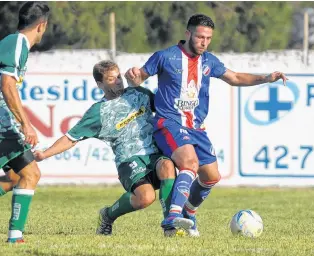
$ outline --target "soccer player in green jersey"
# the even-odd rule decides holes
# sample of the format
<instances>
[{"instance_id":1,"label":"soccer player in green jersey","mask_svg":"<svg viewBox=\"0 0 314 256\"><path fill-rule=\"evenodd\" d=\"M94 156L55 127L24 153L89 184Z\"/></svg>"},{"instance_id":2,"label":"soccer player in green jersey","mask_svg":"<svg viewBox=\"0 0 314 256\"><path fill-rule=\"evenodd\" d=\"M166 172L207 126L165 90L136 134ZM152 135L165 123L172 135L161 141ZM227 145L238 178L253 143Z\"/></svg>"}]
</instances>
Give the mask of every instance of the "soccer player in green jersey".
<instances>
[{"instance_id":1,"label":"soccer player in green jersey","mask_svg":"<svg viewBox=\"0 0 314 256\"><path fill-rule=\"evenodd\" d=\"M153 127L150 121L153 116L152 110L153 106L153 93L144 88L138 87L137 88L131 87L124 89L123 83L118 66L113 61L102 61L94 66L93 75L99 88L103 90L105 94L102 100L92 105L87 111L79 122L62 137L55 142L52 146L43 152L39 151L35 151L35 159L39 161L65 151L73 147L79 141L90 138L96 138L105 142L109 142L112 149L115 155L115 162L117 167L119 179L121 183L126 191L111 207L106 207L100 210L99 225L96 233L106 235L112 234L112 224L118 217L136 210L145 208L154 202L155 198L155 190L160 188L160 201L163 208L164 216L167 216L170 206L170 200L173 183L175 178L175 170L172 161L161 154L158 149L152 136L153 131ZM183 218L183 222L177 225L183 228L188 228L194 224ZM165 235L172 235L178 231L173 230L165 230Z\"/></svg>"},{"instance_id":2,"label":"soccer player in green jersey","mask_svg":"<svg viewBox=\"0 0 314 256\"><path fill-rule=\"evenodd\" d=\"M45 4L38 2L27 2L20 8L19 15L18 32L9 35L0 41L0 84L1 88L0 95L0 167L6 172L15 172L19 177L18 185L13 189L12 206L12 212L9 224L8 242L13 243L19 243L24 242L23 237L24 228L35 188L40 178L40 171L31 151L31 147L36 145L38 141L37 135L28 118L23 108L18 92L18 88L22 83L26 68L29 50L34 45L40 42L46 29L49 12L49 7ZM12 190L12 183L0 182L0 196L3 196L8 191ZM14 175L11 173L8 177Z\"/></svg>"}]
</instances>

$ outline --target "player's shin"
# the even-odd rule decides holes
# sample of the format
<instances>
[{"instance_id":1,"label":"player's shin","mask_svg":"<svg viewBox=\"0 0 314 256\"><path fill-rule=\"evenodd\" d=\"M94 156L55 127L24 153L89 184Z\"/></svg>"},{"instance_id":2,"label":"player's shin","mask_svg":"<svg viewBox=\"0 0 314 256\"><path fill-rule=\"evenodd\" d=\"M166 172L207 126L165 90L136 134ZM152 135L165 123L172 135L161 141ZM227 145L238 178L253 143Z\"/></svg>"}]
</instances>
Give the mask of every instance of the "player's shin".
<instances>
[{"instance_id":1,"label":"player's shin","mask_svg":"<svg viewBox=\"0 0 314 256\"><path fill-rule=\"evenodd\" d=\"M108 209L108 217L113 221L119 217L123 215L132 212L137 210L132 206L131 200L132 202L132 195L130 192L126 192Z\"/></svg>"},{"instance_id":2,"label":"player's shin","mask_svg":"<svg viewBox=\"0 0 314 256\"><path fill-rule=\"evenodd\" d=\"M166 218L168 216L170 208L172 190L175 179L165 179L161 181L159 193L159 198L163 211L164 218Z\"/></svg>"},{"instance_id":3,"label":"player's shin","mask_svg":"<svg viewBox=\"0 0 314 256\"><path fill-rule=\"evenodd\" d=\"M187 202L184 207L186 211L189 215L195 215L196 210L207 197L210 193L212 188L220 179L214 181L206 182L202 182L199 177L198 178L194 180L191 186L190 190L190 194Z\"/></svg>"},{"instance_id":4,"label":"player's shin","mask_svg":"<svg viewBox=\"0 0 314 256\"><path fill-rule=\"evenodd\" d=\"M169 212L169 214L174 213L181 214L184 206L189 196L190 192L190 188L192 183L195 178L196 174L193 170L185 169L181 169L175 181L175 183L173 187L173 190L171 204Z\"/></svg>"},{"instance_id":5,"label":"player's shin","mask_svg":"<svg viewBox=\"0 0 314 256\"><path fill-rule=\"evenodd\" d=\"M12 205L12 211L11 218L9 224L9 233L8 235L9 239L12 238L21 238L22 236L27 218L27 217L29 210L30 204L32 200L34 194L34 190L26 189L15 188L14 190L13 188Z\"/></svg>"}]
</instances>

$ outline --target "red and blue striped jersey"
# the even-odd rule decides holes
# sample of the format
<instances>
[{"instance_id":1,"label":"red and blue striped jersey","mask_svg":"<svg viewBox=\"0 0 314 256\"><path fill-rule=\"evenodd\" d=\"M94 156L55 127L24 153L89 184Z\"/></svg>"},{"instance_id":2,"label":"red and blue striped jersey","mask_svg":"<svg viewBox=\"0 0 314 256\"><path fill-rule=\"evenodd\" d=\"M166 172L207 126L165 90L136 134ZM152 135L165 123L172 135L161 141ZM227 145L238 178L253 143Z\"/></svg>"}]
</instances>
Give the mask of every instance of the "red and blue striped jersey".
<instances>
[{"instance_id":1,"label":"red and blue striped jersey","mask_svg":"<svg viewBox=\"0 0 314 256\"><path fill-rule=\"evenodd\" d=\"M155 52L143 66L144 71L151 76L158 74L158 89L155 97L156 119L162 118L174 120L185 127L197 129L201 127L208 113L210 77L214 77L218 78L223 75L226 71L224 64L216 57L207 51L200 56L192 57L183 49L182 44L185 42L181 40L179 44L160 51Z\"/></svg>"}]
</instances>

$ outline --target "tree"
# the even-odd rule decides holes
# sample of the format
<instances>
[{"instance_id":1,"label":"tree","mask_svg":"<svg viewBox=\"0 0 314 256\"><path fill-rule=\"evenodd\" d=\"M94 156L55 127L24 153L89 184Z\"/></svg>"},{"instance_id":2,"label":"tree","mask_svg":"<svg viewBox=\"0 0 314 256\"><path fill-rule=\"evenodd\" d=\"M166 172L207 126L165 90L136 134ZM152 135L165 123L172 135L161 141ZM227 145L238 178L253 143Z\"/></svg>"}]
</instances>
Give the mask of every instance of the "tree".
<instances>
[{"instance_id":1,"label":"tree","mask_svg":"<svg viewBox=\"0 0 314 256\"><path fill-rule=\"evenodd\" d=\"M216 27L210 49L217 52L228 51L242 52L253 51L262 51L270 49L285 49L291 45L290 41L292 28L296 26L292 16L303 7L314 5L295 2L189 2L160 2L156 1L148 2L58 2L47 2L51 10L47 31L40 44L32 48L32 51L44 51L52 49L106 49L110 48L109 27L109 12L115 12L116 17L117 51L126 52L152 52L177 43L180 39L184 39L184 35L188 18L195 13L204 13L213 19ZM1 2L0 9L0 39L8 34L16 31L18 11L23 2Z\"/></svg>"}]
</instances>

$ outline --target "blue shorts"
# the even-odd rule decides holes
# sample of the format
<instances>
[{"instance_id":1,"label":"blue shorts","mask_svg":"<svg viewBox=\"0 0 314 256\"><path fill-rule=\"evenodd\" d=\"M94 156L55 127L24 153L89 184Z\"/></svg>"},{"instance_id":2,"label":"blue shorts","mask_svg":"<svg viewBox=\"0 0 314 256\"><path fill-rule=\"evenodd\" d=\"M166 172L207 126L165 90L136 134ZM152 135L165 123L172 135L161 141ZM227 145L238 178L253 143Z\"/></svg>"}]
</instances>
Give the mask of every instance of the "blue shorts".
<instances>
[{"instance_id":1,"label":"blue shorts","mask_svg":"<svg viewBox=\"0 0 314 256\"><path fill-rule=\"evenodd\" d=\"M178 148L184 145L189 144L194 145L195 151L198 157L199 163L200 166L213 163L217 160L214 149L205 131L200 129L190 129L183 126L174 121L160 118L155 125L154 137L158 146L165 156L170 158L173 152Z\"/></svg>"}]
</instances>

